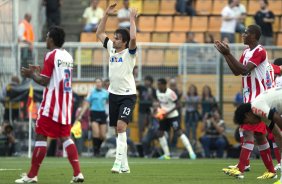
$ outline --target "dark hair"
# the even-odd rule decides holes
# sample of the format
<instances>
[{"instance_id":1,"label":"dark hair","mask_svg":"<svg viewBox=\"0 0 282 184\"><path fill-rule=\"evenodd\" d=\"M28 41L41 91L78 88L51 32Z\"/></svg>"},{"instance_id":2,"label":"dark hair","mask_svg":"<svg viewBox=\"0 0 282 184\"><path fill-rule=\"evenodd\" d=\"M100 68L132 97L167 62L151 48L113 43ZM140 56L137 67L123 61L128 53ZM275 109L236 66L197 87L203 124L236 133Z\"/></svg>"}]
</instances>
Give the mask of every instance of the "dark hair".
<instances>
[{"instance_id":1,"label":"dark hair","mask_svg":"<svg viewBox=\"0 0 282 184\"><path fill-rule=\"evenodd\" d=\"M162 78L161 78L157 80L159 81L158 82L161 84L166 85L167 83L166 79Z\"/></svg>"},{"instance_id":2,"label":"dark hair","mask_svg":"<svg viewBox=\"0 0 282 184\"><path fill-rule=\"evenodd\" d=\"M190 96L190 89L192 86L195 90L193 96L198 96L198 92L197 87L193 84L192 83L189 87L188 91L187 92L187 96Z\"/></svg>"},{"instance_id":3,"label":"dark hair","mask_svg":"<svg viewBox=\"0 0 282 184\"><path fill-rule=\"evenodd\" d=\"M263 0L266 5L270 4L269 3L268 0Z\"/></svg>"},{"instance_id":4,"label":"dark hair","mask_svg":"<svg viewBox=\"0 0 282 184\"><path fill-rule=\"evenodd\" d=\"M117 29L114 33L115 34L120 34L122 38L122 41L125 42L126 42L126 48L130 47L129 46L130 36L129 30L126 28L121 28Z\"/></svg>"},{"instance_id":5,"label":"dark hair","mask_svg":"<svg viewBox=\"0 0 282 184\"><path fill-rule=\"evenodd\" d=\"M145 80L150 81L152 84L154 81L154 80L152 76L148 75L149 76L145 76Z\"/></svg>"},{"instance_id":6,"label":"dark hair","mask_svg":"<svg viewBox=\"0 0 282 184\"><path fill-rule=\"evenodd\" d=\"M53 39L54 45L58 47L62 47L63 43L64 45L65 39L65 33L63 29L64 28L62 28L58 26L52 26L49 30L49 37Z\"/></svg>"},{"instance_id":7,"label":"dark hair","mask_svg":"<svg viewBox=\"0 0 282 184\"><path fill-rule=\"evenodd\" d=\"M251 34L255 34L255 37L257 41L260 39L262 33L261 28L259 25L251 25L249 26L248 27L249 31Z\"/></svg>"},{"instance_id":8,"label":"dark hair","mask_svg":"<svg viewBox=\"0 0 282 184\"><path fill-rule=\"evenodd\" d=\"M235 111L234 116L234 120L235 124L239 124L240 125L244 124L245 114L246 113L251 111L251 103L244 103L240 105Z\"/></svg>"},{"instance_id":9,"label":"dark hair","mask_svg":"<svg viewBox=\"0 0 282 184\"><path fill-rule=\"evenodd\" d=\"M282 58L279 58L275 59L273 64L280 66L282 65Z\"/></svg>"},{"instance_id":10,"label":"dark hair","mask_svg":"<svg viewBox=\"0 0 282 184\"><path fill-rule=\"evenodd\" d=\"M204 88L207 88L209 92L208 91L208 96L211 97L213 97L212 92L210 86L206 85L203 87L202 94L202 99L205 99Z\"/></svg>"}]
</instances>

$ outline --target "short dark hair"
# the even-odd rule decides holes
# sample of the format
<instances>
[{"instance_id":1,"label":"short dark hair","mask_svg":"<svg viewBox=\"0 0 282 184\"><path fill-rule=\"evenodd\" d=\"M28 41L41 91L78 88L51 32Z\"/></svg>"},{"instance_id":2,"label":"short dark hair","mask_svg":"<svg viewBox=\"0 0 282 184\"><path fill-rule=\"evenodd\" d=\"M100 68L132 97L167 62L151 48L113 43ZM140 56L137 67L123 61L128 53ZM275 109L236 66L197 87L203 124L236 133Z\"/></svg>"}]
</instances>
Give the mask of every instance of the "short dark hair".
<instances>
[{"instance_id":1,"label":"short dark hair","mask_svg":"<svg viewBox=\"0 0 282 184\"><path fill-rule=\"evenodd\" d=\"M259 25L249 25L248 27L249 31L251 34L255 34L255 37L257 41L260 39L262 33L261 28Z\"/></svg>"},{"instance_id":2,"label":"short dark hair","mask_svg":"<svg viewBox=\"0 0 282 184\"><path fill-rule=\"evenodd\" d=\"M157 80L159 81L158 82L161 84L166 85L167 83L166 79L162 78L161 78Z\"/></svg>"},{"instance_id":3,"label":"short dark hair","mask_svg":"<svg viewBox=\"0 0 282 184\"><path fill-rule=\"evenodd\" d=\"M273 64L280 66L282 65L282 58L279 58L275 59Z\"/></svg>"},{"instance_id":4,"label":"short dark hair","mask_svg":"<svg viewBox=\"0 0 282 184\"><path fill-rule=\"evenodd\" d=\"M268 0L263 0L266 5L270 4L269 3Z\"/></svg>"},{"instance_id":5,"label":"short dark hair","mask_svg":"<svg viewBox=\"0 0 282 184\"><path fill-rule=\"evenodd\" d=\"M125 42L126 42L126 48L130 47L129 46L130 36L129 30L126 28L121 28L117 29L114 33L115 34L120 34L122 38L122 41Z\"/></svg>"},{"instance_id":6,"label":"short dark hair","mask_svg":"<svg viewBox=\"0 0 282 184\"><path fill-rule=\"evenodd\" d=\"M154 80L152 76L148 75L149 76L145 76L145 80L150 81L152 84L154 81Z\"/></svg>"},{"instance_id":7,"label":"short dark hair","mask_svg":"<svg viewBox=\"0 0 282 184\"><path fill-rule=\"evenodd\" d=\"M244 103L240 105L235 111L234 116L234 120L235 124L239 124L240 125L244 124L245 114L246 113L251 111L251 103Z\"/></svg>"},{"instance_id":8,"label":"short dark hair","mask_svg":"<svg viewBox=\"0 0 282 184\"><path fill-rule=\"evenodd\" d=\"M49 30L49 37L52 38L55 45L55 46L60 47L62 47L63 43L64 45L65 39L65 33L63 28L58 26L52 26Z\"/></svg>"}]
</instances>

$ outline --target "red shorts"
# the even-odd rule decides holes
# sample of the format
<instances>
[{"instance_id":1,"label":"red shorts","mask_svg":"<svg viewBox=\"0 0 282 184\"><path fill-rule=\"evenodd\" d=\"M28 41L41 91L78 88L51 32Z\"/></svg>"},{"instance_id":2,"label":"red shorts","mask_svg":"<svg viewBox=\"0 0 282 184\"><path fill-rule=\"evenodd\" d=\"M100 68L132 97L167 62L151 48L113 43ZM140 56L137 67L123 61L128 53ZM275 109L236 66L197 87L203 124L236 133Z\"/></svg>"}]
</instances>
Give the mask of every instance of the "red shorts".
<instances>
[{"instance_id":1,"label":"red shorts","mask_svg":"<svg viewBox=\"0 0 282 184\"><path fill-rule=\"evenodd\" d=\"M258 132L264 134L266 134L267 133L266 126L264 122L261 122L257 124L252 125L254 124L245 124L241 125L241 128L246 131Z\"/></svg>"},{"instance_id":2,"label":"red shorts","mask_svg":"<svg viewBox=\"0 0 282 184\"><path fill-rule=\"evenodd\" d=\"M64 125L56 122L49 118L44 116L40 116L36 123L36 130L35 130L37 134L40 134L49 137L53 138L68 137L70 136L71 125Z\"/></svg>"}]
</instances>

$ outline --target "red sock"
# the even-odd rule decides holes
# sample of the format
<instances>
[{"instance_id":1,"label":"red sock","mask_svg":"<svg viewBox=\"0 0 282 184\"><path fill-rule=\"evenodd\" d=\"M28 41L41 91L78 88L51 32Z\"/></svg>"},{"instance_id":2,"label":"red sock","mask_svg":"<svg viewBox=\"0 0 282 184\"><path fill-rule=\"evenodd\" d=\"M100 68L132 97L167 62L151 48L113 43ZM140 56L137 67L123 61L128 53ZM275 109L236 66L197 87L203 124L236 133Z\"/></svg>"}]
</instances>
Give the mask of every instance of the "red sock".
<instances>
[{"instance_id":1,"label":"red sock","mask_svg":"<svg viewBox=\"0 0 282 184\"><path fill-rule=\"evenodd\" d=\"M244 172L245 166L249 164L249 158L254 146L254 142L250 141L246 141L248 142L245 142L242 146L240 155L239 160L238 166L237 166L242 173Z\"/></svg>"},{"instance_id":2,"label":"red sock","mask_svg":"<svg viewBox=\"0 0 282 184\"><path fill-rule=\"evenodd\" d=\"M280 164L281 160L281 155L279 149L276 144L277 143L273 142L273 149L275 157L278 163Z\"/></svg>"},{"instance_id":3,"label":"red sock","mask_svg":"<svg viewBox=\"0 0 282 184\"><path fill-rule=\"evenodd\" d=\"M269 172L276 173L274 169L274 168L271 155L270 147L268 142L263 143L265 144L259 145L258 144L258 148L260 152L260 154L265 166L268 170Z\"/></svg>"},{"instance_id":4,"label":"red sock","mask_svg":"<svg viewBox=\"0 0 282 184\"><path fill-rule=\"evenodd\" d=\"M45 141L36 141L35 144L35 149L34 147L32 158L30 172L29 170L28 177L31 178L32 178L38 175L38 171L43 160L46 154L47 150L47 142Z\"/></svg>"},{"instance_id":5,"label":"red sock","mask_svg":"<svg viewBox=\"0 0 282 184\"><path fill-rule=\"evenodd\" d=\"M77 176L80 172L80 166L78 158L78 153L76 147L74 143L71 139L66 140L63 144L63 146L67 153L68 159L72 166L73 170L73 176Z\"/></svg>"}]
</instances>

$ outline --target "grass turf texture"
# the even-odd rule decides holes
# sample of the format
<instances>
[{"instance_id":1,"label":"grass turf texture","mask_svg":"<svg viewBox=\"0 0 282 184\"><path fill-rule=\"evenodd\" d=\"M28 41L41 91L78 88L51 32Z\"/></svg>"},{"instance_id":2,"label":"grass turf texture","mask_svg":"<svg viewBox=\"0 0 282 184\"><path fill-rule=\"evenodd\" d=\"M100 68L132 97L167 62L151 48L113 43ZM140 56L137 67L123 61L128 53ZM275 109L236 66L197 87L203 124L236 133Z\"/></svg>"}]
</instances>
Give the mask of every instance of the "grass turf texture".
<instances>
[{"instance_id":1,"label":"grass turf texture","mask_svg":"<svg viewBox=\"0 0 282 184\"><path fill-rule=\"evenodd\" d=\"M185 184L238 184L270 184L274 183L275 179L263 180L257 180L256 177L262 174L265 170L265 169L261 160L251 160L251 171L246 173L245 174L245 179L241 180L226 175L220 170L230 164L235 164L238 160L222 159L212 159L208 160L204 159L199 159L194 161L183 159L160 160L154 159L137 159L129 158L129 162L131 169L131 174L113 174L110 172L114 159L80 158L81 168L85 178L85 184ZM45 158L39 172L39 184L64 184L70 182L72 175L72 169L66 158ZM0 158L0 184L9 184L14 183L14 180L19 178L19 175L23 172L27 172L30 166L30 160L26 158ZM1 169L23 169L19 170L1 171Z\"/></svg>"}]
</instances>

